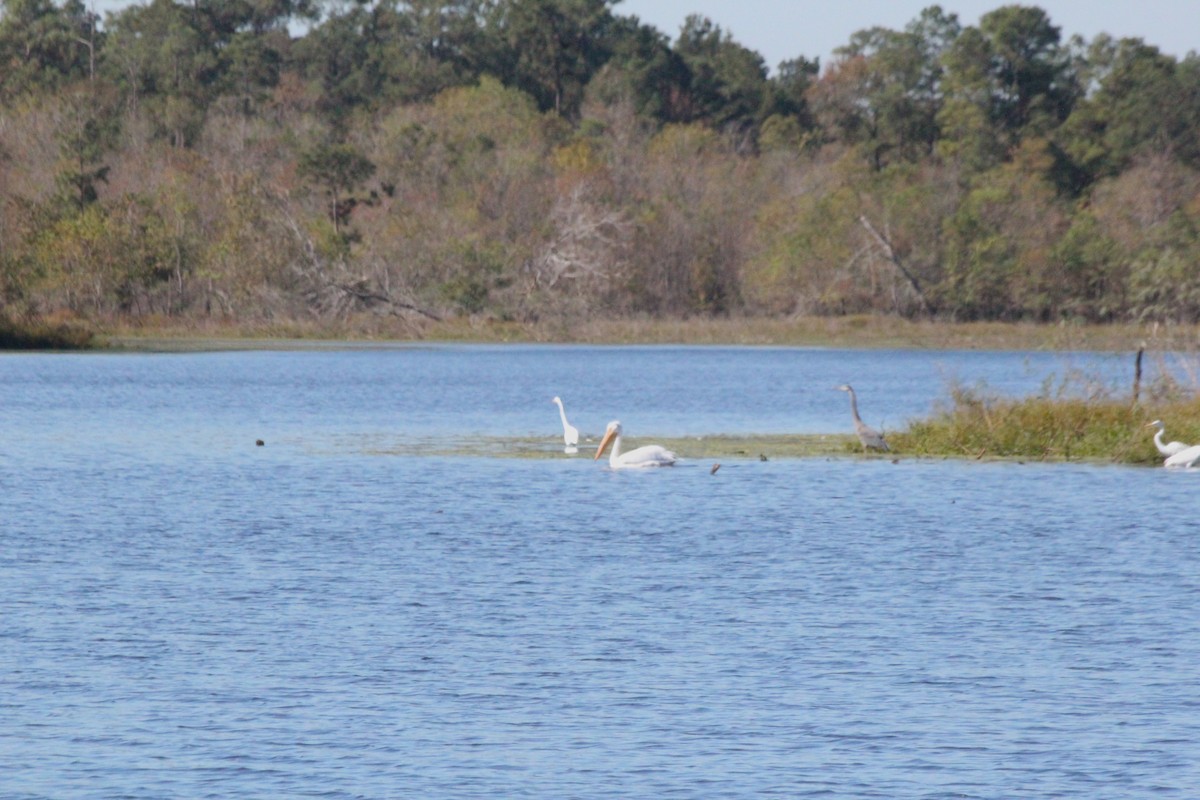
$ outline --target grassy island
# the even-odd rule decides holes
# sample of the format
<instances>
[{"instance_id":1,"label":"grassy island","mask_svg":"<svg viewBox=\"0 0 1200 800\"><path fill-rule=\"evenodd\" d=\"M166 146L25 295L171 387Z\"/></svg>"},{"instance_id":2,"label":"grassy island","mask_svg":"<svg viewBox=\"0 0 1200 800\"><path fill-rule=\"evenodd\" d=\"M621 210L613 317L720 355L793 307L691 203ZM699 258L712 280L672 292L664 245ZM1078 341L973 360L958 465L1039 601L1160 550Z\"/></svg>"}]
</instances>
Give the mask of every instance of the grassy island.
<instances>
[{"instance_id":1,"label":"grassy island","mask_svg":"<svg viewBox=\"0 0 1200 800\"><path fill-rule=\"evenodd\" d=\"M244 349L293 349L387 347L417 342L471 343L671 344L1058 351L1129 351L1132 377L1136 351L1155 356L1196 352L1200 334L1194 326L1064 325L997 323L955 323L864 315L843 317L589 320L572 327L561 321L523 324L468 318L431 322L415 328L376 330L354 325L352 319L339 326L220 327L117 325L95 332L76 322L0 327L0 349L98 349L169 352ZM989 396L985 390L952 387L940 411L887 434L892 458L914 457L1048 461L1086 461L1154 465L1162 463L1146 424L1155 419L1166 420L1171 439L1200 443L1200 402L1193 387L1173 383L1143 387L1122 398L1105 389L1068 392L1065 387L1024 398ZM851 456L862 450L849 431L815 435L712 436L654 440L694 459L781 458ZM541 457L559 452L542 440L504 441L493 447L474 445L463 452L449 446L446 454L487 454Z\"/></svg>"}]
</instances>

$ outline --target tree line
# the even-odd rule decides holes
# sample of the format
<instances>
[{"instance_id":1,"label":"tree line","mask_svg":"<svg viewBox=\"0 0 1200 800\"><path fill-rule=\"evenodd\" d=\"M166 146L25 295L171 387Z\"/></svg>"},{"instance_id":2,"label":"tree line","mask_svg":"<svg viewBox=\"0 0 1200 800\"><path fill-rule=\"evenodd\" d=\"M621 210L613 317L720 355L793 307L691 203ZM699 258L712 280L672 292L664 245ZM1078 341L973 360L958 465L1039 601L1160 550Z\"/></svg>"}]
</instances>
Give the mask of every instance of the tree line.
<instances>
[{"instance_id":1,"label":"tree line","mask_svg":"<svg viewBox=\"0 0 1200 800\"><path fill-rule=\"evenodd\" d=\"M627 316L887 314L957 320L1197 321L1200 312L1200 56L1176 58L1137 38L1066 38L1038 6L1001 5L972 27L932 5L901 30L878 27L858 31L824 67L803 55L768 70L762 58L705 17L688 16L674 39L603 0L391 0L328 4L310 0L154 0L97 18L81 0L0 0L0 318L160 322L406 321L464 315L525 321Z\"/></svg>"}]
</instances>

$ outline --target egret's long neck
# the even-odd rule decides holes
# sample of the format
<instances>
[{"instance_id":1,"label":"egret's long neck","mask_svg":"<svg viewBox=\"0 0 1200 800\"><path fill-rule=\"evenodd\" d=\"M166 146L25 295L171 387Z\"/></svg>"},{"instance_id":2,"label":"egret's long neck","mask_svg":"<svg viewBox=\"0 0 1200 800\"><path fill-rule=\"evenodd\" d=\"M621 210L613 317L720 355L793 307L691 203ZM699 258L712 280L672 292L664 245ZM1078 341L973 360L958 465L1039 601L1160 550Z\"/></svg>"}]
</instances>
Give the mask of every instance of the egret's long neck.
<instances>
[{"instance_id":1,"label":"egret's long neck","mask_svg":"<svg viewBox=\"0 0 1200 800\"><path fill-rule=\"evenodd\" d=\"M559 408L561 420L565 428L568 424L563 405L559 400L556 404Z\"/></svg>"},{"instance_id":2,"label":"egret's long neck","mask_svg":"<svg viewBox=\"0 0 1200 800\"><path fill-rule=\"evenodd\" d=\"M1163 436L1166 429L1160 427L1154 436L1154 441L1161 454L1162 453L1166 453L1165 445L1163 441Z\"/></svg>"}]
</instances>

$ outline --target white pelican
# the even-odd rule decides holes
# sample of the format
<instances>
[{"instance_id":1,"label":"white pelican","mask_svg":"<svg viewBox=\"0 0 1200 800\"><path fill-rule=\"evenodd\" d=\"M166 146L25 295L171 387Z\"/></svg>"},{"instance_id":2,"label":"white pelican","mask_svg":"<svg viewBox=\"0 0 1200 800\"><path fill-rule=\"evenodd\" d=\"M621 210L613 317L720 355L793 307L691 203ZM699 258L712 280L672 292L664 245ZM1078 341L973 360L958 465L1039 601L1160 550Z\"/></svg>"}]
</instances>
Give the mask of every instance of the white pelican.
<instances>
[{"instance_id":1,"label":"white pelican","mask_svg":"<svg viewBox=\"0 0 1200 800\"><path fill-rule=\"evenodd\" d=\"M608 424L603 438L593 459L597 461L611 442L612 450L609 460L610 468L616 469L673 466L678 458L674 453L658 445L648 445L637 448L627 453L621 453L621 445L622 427L620 421L613 421Z\"/></svg>"},{"instance_id":2,"label":"white pelican","mask_svg":"<svg viewBox=\"0 0 1200 800\"><path fill-rule=\"evenodd\" d=\"M1157 431L1154 437L1154 442L1161 455L1168 456L1172 456L1188 448L1190 446L1178 441L1174 441L1164 444L1162 440L1165 430L1164 422L1156 420L1147 424L1147 427L1156 427Z\"/></svg>"},{"instance_id":3,"label":"white pelican","mask_svg":"<svg viewBox=\"0 0 1200 800\"><path fill-rule=\"evenodd\" d=\"M1193 467L1200 459L1200 445L1194 445L1170 456L1164 461L1164 466L1170 468L1182 467L1187 468Z\"/></svg>"},{"instance_id":4,"label":"white pelican","mask_svg":"<svg viewBox=\"0 0 1200 800\"><path fill-rule=\"evenodd\" d=\"M558 407L563 427L563 436L565 445L569 447L577 445L579 441L579 430L568 423L563 404L559 396L555 396L552 400Z\"/></svg>"},{"instance_id":5,"label":"white pelican","mask_svg":"<svg viewBox=\"0 0 1200 800\"><path fill-rule=\"evenodd\" d=\"M886 451L890 450L882 434L866 425L861 419L858 411L855 392L848 383L834 388L848 393L850 402L855 431L864 449L873 449Z\"/></svg>"}]
</instances>

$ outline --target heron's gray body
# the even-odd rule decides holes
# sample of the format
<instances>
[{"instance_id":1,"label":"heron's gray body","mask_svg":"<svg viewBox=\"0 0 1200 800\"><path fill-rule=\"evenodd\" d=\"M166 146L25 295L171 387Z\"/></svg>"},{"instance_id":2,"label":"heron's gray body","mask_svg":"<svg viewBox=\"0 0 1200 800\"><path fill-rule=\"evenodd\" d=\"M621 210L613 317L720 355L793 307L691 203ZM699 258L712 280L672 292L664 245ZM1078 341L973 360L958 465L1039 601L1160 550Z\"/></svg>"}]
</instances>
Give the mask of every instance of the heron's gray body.
<instances>
[{"instance_id":1,"label":"heron's gray body","mask_svg":"<svg viewBox=\"0 0 1200 800\"><path fill-rule=\"evenodd\" d=\"M852 416L856 434L864 449L870 449L886 451L891 451L882 434L864 423L859 415L855 393L851 385L845 384L836 388L849 394Z\"/></svg>"}]
</instances>

